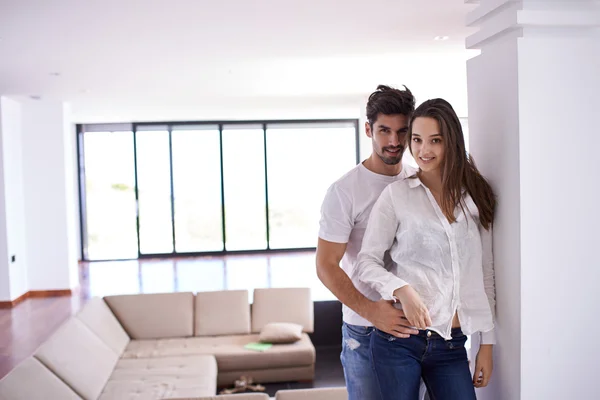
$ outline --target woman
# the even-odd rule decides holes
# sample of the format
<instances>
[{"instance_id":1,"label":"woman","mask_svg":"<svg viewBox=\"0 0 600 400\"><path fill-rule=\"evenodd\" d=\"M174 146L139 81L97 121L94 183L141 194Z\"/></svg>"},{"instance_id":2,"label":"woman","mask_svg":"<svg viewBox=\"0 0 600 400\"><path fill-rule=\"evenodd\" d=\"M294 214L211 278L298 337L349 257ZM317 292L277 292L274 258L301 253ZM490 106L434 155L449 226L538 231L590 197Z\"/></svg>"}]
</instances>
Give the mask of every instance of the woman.
<instances>
[{"instance_id":1,"label":"woman","mask_svg":"<svg viewBox=\"0 0 600 400\"><path fill-rule=\"evenodd\" d=\"M478 171L471 157L466 154L464 139L459 119L449 103L441 99L427 100L414 111L409 127L410 150L420 169L415 175L387 186L373 207L355 272L361 280L376 289L384 299L393 300L403 309L409 324L420 330L418 334L404 340L381 331L371 336L371 356L383 399L410 400L418 398L419 384L422 377L432 399L467 400L476 398L474 387L486 386L492 373L492 346L495 342L494 329L495 290L492 251L492 226L495 204L494 194L490 186ZM481 331L481 343L473 377L470 373L465 344L467 336ZM394 271L384 269L384 258L389 256L395 261Z\"/></svg>"}]
</instances>

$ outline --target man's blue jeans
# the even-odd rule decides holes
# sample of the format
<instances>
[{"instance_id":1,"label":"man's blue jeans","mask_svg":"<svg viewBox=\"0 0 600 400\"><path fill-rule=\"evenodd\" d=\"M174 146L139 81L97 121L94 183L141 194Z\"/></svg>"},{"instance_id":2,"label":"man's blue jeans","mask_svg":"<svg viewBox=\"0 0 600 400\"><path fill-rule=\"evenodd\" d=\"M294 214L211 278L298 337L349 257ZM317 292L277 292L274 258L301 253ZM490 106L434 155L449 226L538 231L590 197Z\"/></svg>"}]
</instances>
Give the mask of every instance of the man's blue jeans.
<instances>
[{"instance_id":1,"label":"man's blue jeans","mask_svg":"<svg viewBox=\"0 0 600 400\"><path fill-rule=\"evenodd\" d=\"M433 331L420 331L418 335L412 335L406 339L396 338L384 332L375 329L371 335L371 358L382 400L417 400L419 396L419 391L421 376L425 384L431 400L476 400L475 392L469 367L465 344L467 338L459 328L452 330L452 339L447 341Z\"/></svg>"},{"instance_id":2,"label":"man's blue jeans","mask_svg":"<svg viewBox=\"0 0 600 400\"><path fill-rule=\"evenodd\" d=\"M349 400L381 400L379 388L376 379L370 357L371 336L374 331L374 327L368 327L352 325L344 323L342 327L342 344L341 361L344 371Z\"/></svg>"}]
</instances>

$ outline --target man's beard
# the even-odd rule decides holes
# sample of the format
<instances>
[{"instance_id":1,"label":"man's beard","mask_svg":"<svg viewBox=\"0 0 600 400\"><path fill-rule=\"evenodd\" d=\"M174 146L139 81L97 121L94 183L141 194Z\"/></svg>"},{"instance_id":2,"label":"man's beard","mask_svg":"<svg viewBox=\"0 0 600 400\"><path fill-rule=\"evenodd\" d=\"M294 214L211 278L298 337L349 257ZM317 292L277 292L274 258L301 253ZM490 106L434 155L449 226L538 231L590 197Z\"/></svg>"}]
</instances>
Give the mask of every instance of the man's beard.
<instances>
[{"instance_id":1,"label":"man's beard","mask_svg":"<svg viewBox=\"0 0 600 400\"><path fill-rule=\"evenodd\" d=\"M404 150L404 146L399 146L395 147L383 147L382 150L381 154L377 154L383 162L388 165L396 165L401 162L403 156ZM387 157L384 155L386 151L392 150L396 150L397 148L399 151L397 156L391 157Z\"/></svg>"}]
</instances>

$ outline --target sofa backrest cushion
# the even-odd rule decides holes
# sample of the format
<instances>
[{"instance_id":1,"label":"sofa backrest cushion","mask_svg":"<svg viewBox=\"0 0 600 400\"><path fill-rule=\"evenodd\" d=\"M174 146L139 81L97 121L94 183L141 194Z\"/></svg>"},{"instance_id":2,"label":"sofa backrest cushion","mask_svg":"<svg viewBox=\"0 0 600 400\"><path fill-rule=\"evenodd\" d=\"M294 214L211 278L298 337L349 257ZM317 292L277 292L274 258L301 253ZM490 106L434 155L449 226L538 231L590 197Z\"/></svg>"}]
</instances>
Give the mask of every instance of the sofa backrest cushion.
<instances>
[{"instance_id":1,"label":"sofa backrest cushion","mask_svg":"<svg viewBox=\"0 0 600 400\"><path fill-rule=\"evenodd\" d=\"M195 305L195 336L239 335L250 333L250 308L247 290L226 290L228 291L205 292L200 292L196 294Z\"/></svg>"},{"instance_id":2,"label":"sofa backrest cushion","mask_svg":"<svg viewBox=\"0 0 600 400\"><path fill-rule=\"evenodd\" d=\"M84 324L79 319L72 317L65 323L45 342L39 347L34 356L56 375L72 388L79 396L86 400L93 400L97 399L110 376L118 360L118 355Z\"/></svg>"},{"instance_id":3,"label":"sofa backrest cushion","mask_svg":"<svg viewBox=\"0 0 600 400\"><path fill-rule=\"evenodd\" d=\"M106 296L104 299L132 340L184 337L193 337L194 301L194 295L190 292L182 292L180 293L143 294Z\"/></svg>"},{"instance_id":4,"label":"sofa backrest cushion","mask_svg":"<svg viewBox=\"0 0 600 400\"><path fill-rule=\"evenodd\" d=\"M67 385L35 358L29 357L20 363L7 375L0 382L0 399L5 400L43 400L52 399L81 400L81 398Z\"/></svg>"},{"instance_id":5,"label":"sofa backrest cushion","mask_svg":"<svg viewBox=\"0 0 600 400\"><path fill-rule=\"evenodd\" d=\"M276 393L275 400L348 400L348 395L346 387L340 387L338 388L327 388L307 389L285 390L281 390Z\"/></svg>"},{"instance_id":6,"label":"sofa backrest cushion","mask_svg":"<svg viewBox=\"0 0 600 400\"><path fill-rule=\"evenodd\" d=\"M127 334L103 299L96 297L89 300L87 304L77 313L76 317L80 320L112 349L119 357L123 352L130 340Z\"/></svg>"},{"instance_id":7,"label":"sofa backrest cushion","mask_svg":"<svg viewBox=\"0 0 600 400\"><path fill-rule=\"evenodd\" d=\"M252 310L252 333L259 333L266 324L276 322L282 322L295 323L301 325L305 333L312 333L314 329L314 318L313 303L311 297L311 293L309 288L269 288L267 289L255 289L254 292Z\"/></svg>"}]
</instances>

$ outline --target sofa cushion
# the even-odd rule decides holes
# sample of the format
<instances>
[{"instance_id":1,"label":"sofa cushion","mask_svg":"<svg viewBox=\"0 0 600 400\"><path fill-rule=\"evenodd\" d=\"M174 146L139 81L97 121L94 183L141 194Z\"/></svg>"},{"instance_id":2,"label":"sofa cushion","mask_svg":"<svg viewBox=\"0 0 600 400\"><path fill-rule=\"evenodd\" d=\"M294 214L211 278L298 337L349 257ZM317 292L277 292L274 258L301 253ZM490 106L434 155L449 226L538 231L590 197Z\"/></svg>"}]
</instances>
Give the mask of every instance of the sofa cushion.
<instances>
[{"instance_id":1,"label":"sofa cushion","mask_svg":"<svg viewBox=\"0 0 600 400\"><path fill-rule=\"evenodd\" d=\"M161 399L171 399L173 398L207 396L216 391L216 382L206 377L177 377L158 376L154 377L144 377L126 380L110 380L106 386L98 400L122 400Z\"/></svg>"},{"instance_id":2,"label":"sofa cushion","mask_svg":"<svg viewBox=\"0 0 600 400\"><path fill-rule=\"evenodd\" d=\"M249 335L171 339L139 341L135 340L131 341L123 354L123 359L190 355L201 354L213 354L217 361L219 372L226 371L234 371L244 369L256 369L303 366L312 365L315 361L315 349L307 334L303 334L300 341L290 344L278 344L263 352L244 349L245 344L258 341L260 335Z\"/></svg>"},{"instance_id":3,"label":"sofa cushion","mask_svg":"<svg viewBox=\"0 0 600 400\"><path fill-rule=\"evenodd\" d=\"M348 395L346 387L338 387L336 388L323 388L307 389L285 390L281 390L276 393L275 400L348 400Z\"/></svg>"},{"instance_id":4,"label":"sofa cushion","mask_svg":"<svg viewBox=\"0 0 600 400\"><path fill-rule=\"evenodd\" d=\"M109 378L118 358L114 351L107 345L82 322L78 319L73 317L65 323L45 342L39 348L34 355L39 360L49 369L71 387L78 395L87 400L93 400L98 397Z\"/></svg>"},{"instance_id":5,"label":"sofa cushion","mask_svg":"<svg viewBox=\"0 0 600 400\"><path fill-rule=\"evenodd\" d=\"M117 364L99 399L139 399L143 398L156 399L164 399L196 396L208 396L216 393L217 366L213 356L189 356L185 357L168 357L153 359L136 359L120 360Z\"/></svg>"},{"instance_id":6,"label":"sofa cushion","mask_svg":"<svg viewBox=\"0 0 600 400\"><path fill-rule=\"evenodd\" d=\"M172 400L268 400L271 398L267 394L263 393L238 393L240 394L222 395L209 396L203 397L185 398L169 399Z\"/></svg>"},{"instance_id":7,"label":"sofa cushion","mask_svg":"<svg viewBox=\"0 0 600 400\"><path fill-rule=\"evenodd\" d=\"M267 394L263 393L240 393L238 394L209 396L201 397L169 399L170 400L268 400L271 398Z\"/></svg>"},{"instance_id":8,"label":"sofa cushion","mask_svg":"<svg viewBox=\"0 0 600 400\"><path fill-rule=\"evenodd\" d=\"M237 335L250 334L250 308L247 290L230 290L232 291L200 292L196 294L195 305L195 336Z\"/></svg>"},{"instance_id":9,"label":"sofa cushion","mask_svg":"<svg viewBox=\"0 0 600 400\"><path fill-rule=\"evenodd\" d=\"M81 400L81 398L68 386L35 358L29 357L20 363L6 376L0 382L0 399L7 400L41 400L52 399Z\"/></svg>"},{"instance_id":10,"label":"sofa cushion","mask_svg":"<svg viewBox=\"0 0 600 400\"><path fill-rule=\"evenodd\" d=\"M114 381L108 381L98 400L115 400L154 399L161 399L167 396L167 391L173 389L173 382L167 379L163 381L142 379L130 379L132 380Z\"/></svg>"},{"instance_id":11,"label":"sofa cushion","mask_svg":"<svg viewBox=\"0 0 600 400\"><path fill-rule=\"evenodd\" d=\"M151 339L177 337L193 337L193 317L194 297L191 292L176 293L145 294L106 296L105 300L131 339Z\"/></svg>"},{"instance_id":12,"label":"sofa cushion","mask_svg":"<svg viewBox=\"0 0 600 400\"><path fill-rule=\"evenodd\" d=\"M265 325L261 331L259 338L260 341L266 343L293 343L301 339L303 326L291 323L270 323Z\"/></svg>"},{"instance_id":13,"label":"sofa cushion","mask_svg":"<svg viewBox=\"0 0 600 400\"><path fill-rule=\"evenodd\" d=\"M87 304L77 313L76 317L81 320L84 324L110 347L116 354L120 356L127 345L130 339L127 334L103 299L97 297L89 300Z\"/></svg>"},{"instance_id":14,"label":"sofa cushion","mask_svg":"<svg viewBox=\"0 0 600 400\"><path fill-rule=\"evenodd\" d=\"M311 293L309 288L270 288L266 289L255 289L252 308L252 333L259 333L266 324L274 322L284 322L295 323L303 326L303 331L310 333L314 331L314 318L313 303L311 299Z\"/></svg>"},{"instance_id":15,"label":"sofa cushion","mask_svg":"<svg viewBox=\"0 0 600 400\"><path fill-rule=\"evenodd\" d=\"M141 359L123 359L119 360L110 378L112 380L124 380L136 377L161 376L207 376L212 378L216 383L217 369L217 363L214 356L210 355L190 355L192 356L164 357Z\"/></svg>"}]
</instances>

